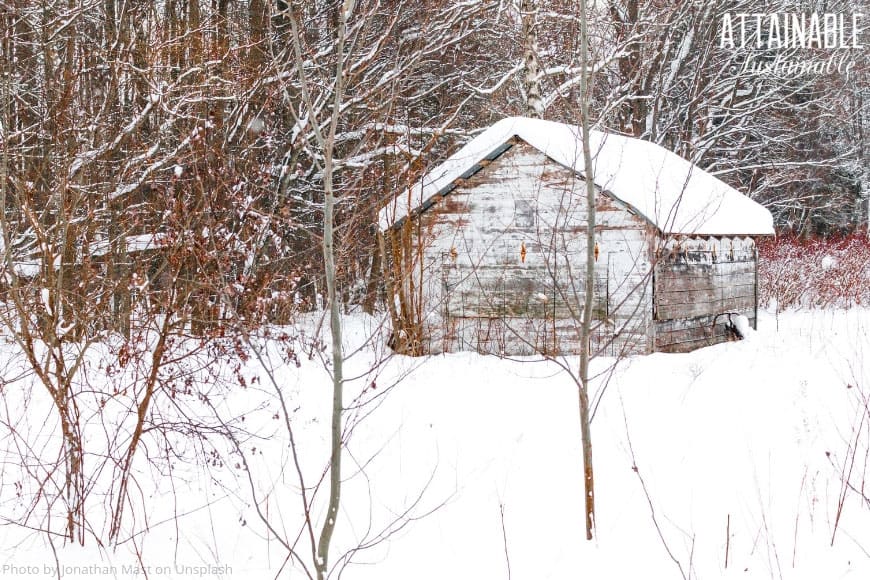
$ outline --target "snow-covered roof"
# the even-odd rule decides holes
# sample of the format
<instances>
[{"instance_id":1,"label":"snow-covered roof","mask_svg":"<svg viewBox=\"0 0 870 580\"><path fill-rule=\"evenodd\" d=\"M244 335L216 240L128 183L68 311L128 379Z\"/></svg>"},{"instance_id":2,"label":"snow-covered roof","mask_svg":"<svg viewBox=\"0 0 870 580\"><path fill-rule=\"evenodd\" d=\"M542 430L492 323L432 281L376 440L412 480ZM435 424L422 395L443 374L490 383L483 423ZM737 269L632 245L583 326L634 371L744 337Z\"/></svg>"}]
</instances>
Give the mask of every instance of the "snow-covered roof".
<instances>
[{"instance_id":1,"label":"snow-covered roof","mask_svg":"<svg viewBox=\"0 0 870 580\"><path fill-rule=\"evenodd\" d=\"M694 235L768 235L774 233L772 216L766 208L679 156L654 143L610 133L590 131L594 183L636 210L664 233ZM437 197L449 194L458 178L467 178L481 168L481 161L495 158L505 150L513 137L518 137L556 162L585 176L585 171L579 127L537 119L513 117L501 120L480 134L441 164L429 172L411 189L398 195L379 212L380 229L387 229L399 223L409 215L428 208Z\"/></svg>"}]
</instances>

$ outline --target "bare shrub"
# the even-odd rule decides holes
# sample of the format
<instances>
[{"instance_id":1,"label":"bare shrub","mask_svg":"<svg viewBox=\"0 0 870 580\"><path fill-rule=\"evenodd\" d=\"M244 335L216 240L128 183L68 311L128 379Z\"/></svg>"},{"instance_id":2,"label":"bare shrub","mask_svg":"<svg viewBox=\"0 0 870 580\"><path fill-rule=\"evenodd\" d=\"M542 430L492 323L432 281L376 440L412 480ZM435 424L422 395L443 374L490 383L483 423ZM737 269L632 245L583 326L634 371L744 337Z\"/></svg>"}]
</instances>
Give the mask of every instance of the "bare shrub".
<instances>
[{"instance_id":1,"label":"bare shrub","mask_svg":"<svg viewBox=\"0 0 870 580\"><path fill-rule=\"evenodd\" d=\"M759 242L759 304L775 306L779 309L791 308L826 308L830 307L845 308L870 304L870 241L864 233L840 237L801 239L791 234Z\"/></svg>"}]
</instances>

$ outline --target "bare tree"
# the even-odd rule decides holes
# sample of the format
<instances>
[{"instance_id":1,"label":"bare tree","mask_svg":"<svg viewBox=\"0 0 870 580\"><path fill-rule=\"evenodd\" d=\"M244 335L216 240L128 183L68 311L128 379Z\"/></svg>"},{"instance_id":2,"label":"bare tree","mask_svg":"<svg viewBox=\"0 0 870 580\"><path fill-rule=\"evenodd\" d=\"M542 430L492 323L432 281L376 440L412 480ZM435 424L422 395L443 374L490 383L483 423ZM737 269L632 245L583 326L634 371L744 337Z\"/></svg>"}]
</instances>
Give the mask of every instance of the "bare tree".
<instances>
[{"instance_id":1,"label":"bare tree","mask_svg":"<svg viewBox=\"0 0 870 580\"><path fill-rule=\"evenodd\" d=\"M277 187L279 195L301 186L310 188L306 205L312 216L319 216L322 199L322 262L332 348L329 364L332 383L332 399L330 433L329 490L323 521L317 522L312 513L306 527L314 553L313 570L320 579L350 556L332 559L330 549L341 502L343 451L349 431L344 393L341 284L366 275L353 265L360 255L369 255L373 275L381 273L376 243L361 244L371 232L378 200L367 185L371 180L384 179L385 188L373 192L383 194L389 184L411 179L419 170L419 158L438 143L469 98L452 103L441 103L437 111L425 111L426 119L412 118L400 107L404 103L423 103L437 93L444 78L414 84L437 54L456 50L462 38L473 33L476 20L485 8L437 2L430 5L428 15L399 1L388 13L371 6L357 6L353 0L347 0L339 7L295 4L276 14L281 33L271 47L272 66L284 94L297 96L291 112L295 137L286 154ZM307 519L311 507L303 497ZM354 232L362 233L361 239L353 239ZM434 126L416 124L434 122Z\"/></svg>"},{"instance_id":2,"label":"bare tree","mask_svg":"<svg viewBox=\"0 0 870 580\"><path fill-rule=\"evenodd\" d=\"M853 133L858 114L852 96L861 84L860 75L847 75L844 69L826 73L789 73L771 66L775 63L816 61L831 58L829 51L808 49L758 49L753 46L721 47L722 20L726 13L799 13L807 10L807 4L790 0L767 3L745 0L727 5L710 1L669 5L643 0L615 0L592 22L611 57L604 59L596 92L597 112L602 123L667 147L768 205L781 227L828 230L855 220L838 214L838 208L853 212L857 202L855 160L861 157ZM867 65L865 56L838 51L833 56L846 58L859 68ZM844 2L827 3L826 11L849 13L854 5Z\"/></svg>"},{"instance_id":3,"label":"bare tree","mask_svg":"<svg viewBox=\"0 0 870 580\"><path fill-rule=\"evenodd\" d=\"M332 372L333 390L330 431L331 447L329 466L329 497L326 517L322 525L318 542L315 569L319 580L323 579L328 572L330 543L338 517L341 489L342 426L344 406L343 395L343 365L344 359L342 341L341 309L336 297L336 276L334 236L334 216L335 208L334 171L335 138L344 97L346 59L345 46L347 40L348 22L353 16L355 0L345 0L340 9L334 47L335 56L331 112L324 119L314 115L315 105L311 92L310 83L304 64L300 27L296 14L291 10L289 14L296 69L306 109L308 113L307 122L312 125L323 159L322 165L324 190L323 250L330 328L332 343ZM326 125L326 131L321 129L322 123Z\"/></svg>"},{"instance_id":4,"label":"bare tree","mask_svg":"<svg viewBox=\"0 0 870 580\"><path fill-rule=\"evenodd\" d=\"M585 517L587 539L592 540L595 523L594 490L589 395L590 387L589 366L591 345L590 340L593 315L593 291L595 280L595 225L596 195L589 132L590 127L588 97L590 93L591 77L589 69L587 18L585 0L580 0L580 94L581 138L582 142L584 166L584 176L587 203L586 244L586 263L584 305L580 336L580 379L579 398L581 429L583 443Z\"/></svg>"}]
</instances>

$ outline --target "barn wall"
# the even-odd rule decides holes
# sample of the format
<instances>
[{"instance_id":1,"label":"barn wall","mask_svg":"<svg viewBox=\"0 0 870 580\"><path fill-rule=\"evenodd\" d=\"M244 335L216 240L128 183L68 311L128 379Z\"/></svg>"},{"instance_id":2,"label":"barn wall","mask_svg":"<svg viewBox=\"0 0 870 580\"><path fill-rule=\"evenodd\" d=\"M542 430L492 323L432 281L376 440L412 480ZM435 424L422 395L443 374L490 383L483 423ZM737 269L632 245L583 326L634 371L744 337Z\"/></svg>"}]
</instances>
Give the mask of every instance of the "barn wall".
<instances>
[{"instance_id":1,"label":"barn wall","mask_svg":"<svg viewBox=\"0 0 870 580\"><path fill-rule=\"evenodd\" d=\"M580 178L521 141L477 173L462 182L448 195L413 221L413 279L406 282L421 294L424 353L467 350L512 355L579 352L578 334L585 288L585 186ZM596 265L594 346L607 354L648 352L651 348L652 298L649 286L651 267L648 223L606 194L599 194L597 206L599 256Z\"/></svg>"},{"instance_id":2,"label":"barn wall","mask_svg":"<svg viewBox=\"0 0 870 580\"><path fill-rule=\"evenodd\" d=\"M719 238L686 238L670 240L663 247L655 268L654 295L655 343L657 352L684 352L727 340L725 317L715 317L725 312L738 312L748 317L751 326L755 328L757 295L756 282L756 253L754 240L749 237L723 237Z\"/></svg>"}]
</instances>

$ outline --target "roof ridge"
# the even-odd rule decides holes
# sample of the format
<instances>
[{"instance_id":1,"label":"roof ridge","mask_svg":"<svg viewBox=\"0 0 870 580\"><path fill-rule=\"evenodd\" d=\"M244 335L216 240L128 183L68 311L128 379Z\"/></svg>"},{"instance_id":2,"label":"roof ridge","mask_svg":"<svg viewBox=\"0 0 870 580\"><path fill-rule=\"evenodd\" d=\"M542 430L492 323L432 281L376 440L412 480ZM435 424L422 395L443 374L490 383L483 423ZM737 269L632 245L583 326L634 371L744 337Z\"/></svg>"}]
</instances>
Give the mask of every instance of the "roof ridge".
<instances>
[{"instance_id":1,"label":"roof ridge","mask_svg":"<svg viewBox=\"0 0 870 580\"><path fill-rule=\"evenodd\" d=\"M767 209L696 165L656 143L612 132L589 130L593 154L593 179L596 184L635 209L663 232L669 234L718 235L773 235L773 219ZM379 220L381 229L389 229L432 205L437 196L450 194L454 181L479 165L482 160L496 157L504 152L507 141L516 136L554 161L585 177L579 127L558 122L520 117L508 117L497 122L475 137L443 162L428 172L410 189L398 194L380 211Z\"/></svg>"}]
</instances>

